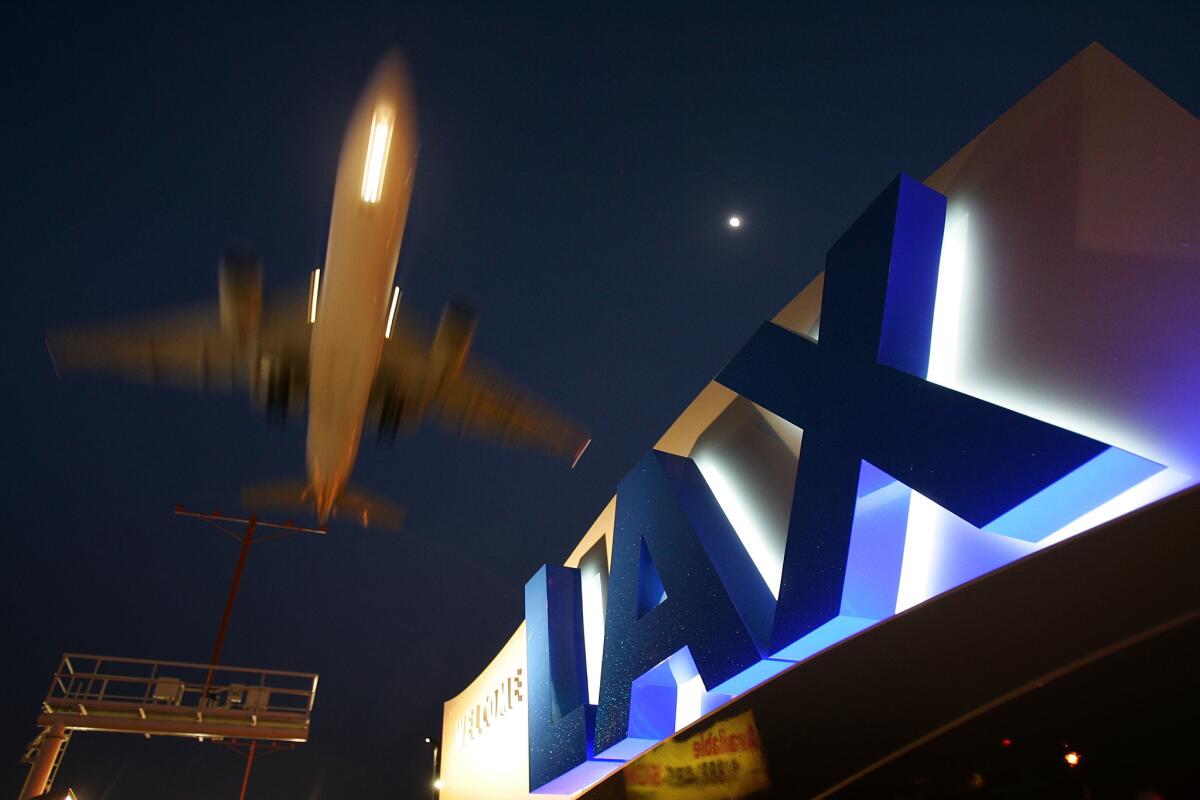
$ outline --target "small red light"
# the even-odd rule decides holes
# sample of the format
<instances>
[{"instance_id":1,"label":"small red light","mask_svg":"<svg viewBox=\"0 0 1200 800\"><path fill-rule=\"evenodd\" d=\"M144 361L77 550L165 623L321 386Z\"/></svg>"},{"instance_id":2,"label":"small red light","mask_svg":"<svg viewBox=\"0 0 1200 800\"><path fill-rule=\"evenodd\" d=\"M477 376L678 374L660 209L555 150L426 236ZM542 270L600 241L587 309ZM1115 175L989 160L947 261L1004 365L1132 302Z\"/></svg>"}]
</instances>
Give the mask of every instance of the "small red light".
<instances>
[{"instance_id":1,"label":"small red light","mask_svg":"<svg viewBox=\"0 0 1200 800\"><path fill-rule=\"evenodd\" d=\"M1006 748L1012 746L1012 740L1009 738L1003 738L1001 741L1001 745Z\"/></svg>"}]
</instances>

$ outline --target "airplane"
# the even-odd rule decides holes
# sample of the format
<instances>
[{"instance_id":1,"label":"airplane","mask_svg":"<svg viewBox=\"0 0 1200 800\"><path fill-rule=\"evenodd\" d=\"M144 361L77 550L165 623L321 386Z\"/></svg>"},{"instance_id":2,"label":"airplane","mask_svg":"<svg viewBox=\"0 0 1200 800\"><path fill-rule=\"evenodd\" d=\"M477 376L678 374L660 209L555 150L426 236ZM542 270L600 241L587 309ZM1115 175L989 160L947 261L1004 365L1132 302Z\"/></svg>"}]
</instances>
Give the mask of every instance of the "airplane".
<instances>
[{"instance_id":1,"label":"airplane","mask_svg":"<svg viewBox=\"0 0 1200 800\"><path fill-rule=\"evenodd\" d=\"M411 431L428 417L457 432L543 450L576 464L591 440L576 423L469 356L477 321L474 312L458 302L447 304L431 340L400 308L401 291L393 283L412 191L418 146L413 94L405 62L395 51L382 59L359 97L347 127L339 157L325 264L311 273L309 289L264 302L261 262L249 247L229 247L218 264L218 306L169 313L144 320L61 330L46 338L56 372L118 373L127 378L198 389L247 389L256 405L265 406L269 418L282 418L307 399L306 480L251 488L242 494L244 503L310 509L322 526L336 513L382 527L398 527L403 512L387 501L347 487L368 418L375 420L380 440L392 441L400 430Z\"/></svg>"}]
</instances>

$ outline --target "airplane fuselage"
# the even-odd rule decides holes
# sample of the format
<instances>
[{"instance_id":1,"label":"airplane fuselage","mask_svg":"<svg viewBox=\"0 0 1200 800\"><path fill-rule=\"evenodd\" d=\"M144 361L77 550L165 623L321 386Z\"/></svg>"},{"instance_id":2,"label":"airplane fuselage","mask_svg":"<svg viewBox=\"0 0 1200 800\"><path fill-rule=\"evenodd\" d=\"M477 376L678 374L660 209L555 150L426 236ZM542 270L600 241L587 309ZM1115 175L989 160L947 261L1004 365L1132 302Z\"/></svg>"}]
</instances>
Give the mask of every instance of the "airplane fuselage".
<instances>
[{"instance_id":1,"label":"airplane fuselage","mask_svg":"<svg viewBox=\"0 0 1200 800\"><path fill-rule=\"evenodd\" d=\"M401 60L391 56L378 67L356 105L343 142L337 174L326 257L318 285L309 364L309 413L306 452L308 477L320 521L325 522L353 470L383 344L396 269L411 193L417 148L415 119L409 82Z\"/></svg>"}]
</instances>

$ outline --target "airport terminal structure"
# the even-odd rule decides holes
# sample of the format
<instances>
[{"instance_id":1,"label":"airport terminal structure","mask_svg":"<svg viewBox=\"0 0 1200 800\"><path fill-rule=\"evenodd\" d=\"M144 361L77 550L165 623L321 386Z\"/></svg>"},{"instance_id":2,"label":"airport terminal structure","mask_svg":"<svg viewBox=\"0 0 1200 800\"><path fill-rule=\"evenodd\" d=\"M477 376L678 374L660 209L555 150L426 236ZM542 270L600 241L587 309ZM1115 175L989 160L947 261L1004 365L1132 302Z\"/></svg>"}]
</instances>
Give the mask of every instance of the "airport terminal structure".
<instances>
[{"instance_id":1,"label":"airport terminal structure","mask_svg":"<svg viewBox=\"0 0 1200 800\"><path fill-rule=\"evenodd\" d=\"M1013 728L1106 670L1109 679L1161 687L1168 679L1143 672L1151 662L1196 667L1172 642L1195 637L1200 617L1200 534L1200 207L1200 121L1099 45L1093 43L922 180L902 174L878 192L845 231L831 231L824 271L755 332L628 474L567 558L525 577L523 621L477 679L444 705L440 779L445 800L563 796L653 798L819 797L855 789L928 750L950 746L994 724ZM1092 768L1083 748L1067 750L1064 770ZM1167 656L1120 659L1154 646Z\"/></svg>"}]
</instances>

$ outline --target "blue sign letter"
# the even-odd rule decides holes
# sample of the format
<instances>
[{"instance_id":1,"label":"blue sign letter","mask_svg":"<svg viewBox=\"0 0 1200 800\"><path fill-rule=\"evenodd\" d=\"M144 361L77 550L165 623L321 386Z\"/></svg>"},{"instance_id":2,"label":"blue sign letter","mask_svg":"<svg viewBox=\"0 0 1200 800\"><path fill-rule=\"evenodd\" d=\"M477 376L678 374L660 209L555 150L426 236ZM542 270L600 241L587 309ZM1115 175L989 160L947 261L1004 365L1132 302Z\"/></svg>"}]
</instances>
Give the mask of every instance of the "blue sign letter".
<instances>
[{"instance_id":1,"label":"blue sign letter","mask_svg":"<svg viewBox=\"0 0 1200 800\"><path fill-rule=\"evenodd\" d=\"M861 461L867 462L979 528L1030 541L1040 540L1086 511L1160 470L1162 466L1091 439L925 380L946 199L911 178L900 175L827 253L819 344L766 322L718 377L720 383L804 429L773 636L776 652L839 617Z\"/></svg>"},{"instance_id":2,"label":"blue sign letter","mask_svg":"<svg viewBox=\"0 0 1200 800\"><path fill-rule=\"evenodd\" d=\"M618 488L595 749L601 757L625 758L675 731L675 690L669 679L635 692L635 681L656 668L680 672L670 660L686 649L706 687L711 688L758 662L767 646L774 598L691 460L652 450L622 481Z\"/></svg>"},{"instance_id":3,"label":"blue sign letter","mask_svg":"<svg viewBox=\"0 0 1200 800\"><path fill-rule=\"evenodd\" d=\"M594 707L587 704L587 686L582 617L582 599L579 569L546 564L526 583L525 594L528 681L529 783L531 790L557 792L551 781L585 762L591 754L592 731L594 727Z\"/></svg>"}]
</instances>

